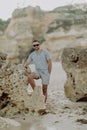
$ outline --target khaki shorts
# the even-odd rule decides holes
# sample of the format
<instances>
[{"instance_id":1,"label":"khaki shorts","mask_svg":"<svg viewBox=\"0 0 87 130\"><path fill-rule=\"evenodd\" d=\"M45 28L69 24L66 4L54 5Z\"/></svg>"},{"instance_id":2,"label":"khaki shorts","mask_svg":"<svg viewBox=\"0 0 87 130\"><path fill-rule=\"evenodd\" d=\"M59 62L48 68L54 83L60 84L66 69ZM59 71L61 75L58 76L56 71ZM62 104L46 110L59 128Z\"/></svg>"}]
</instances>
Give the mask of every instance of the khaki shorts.
<instances>
[{"instance_id":1,"label":"khaki shorts","mask_svg":"<svg viewBox=\"0 0 87 130\"><path fill-rule=\"evenodd\" d=\"M41 78L42 82L42 84L48 85L49 84L50 76L50 75L47 69L41 70L43 69L37 69L35 73L36 73L39 78Z\"/></svg>"}]
</instances>

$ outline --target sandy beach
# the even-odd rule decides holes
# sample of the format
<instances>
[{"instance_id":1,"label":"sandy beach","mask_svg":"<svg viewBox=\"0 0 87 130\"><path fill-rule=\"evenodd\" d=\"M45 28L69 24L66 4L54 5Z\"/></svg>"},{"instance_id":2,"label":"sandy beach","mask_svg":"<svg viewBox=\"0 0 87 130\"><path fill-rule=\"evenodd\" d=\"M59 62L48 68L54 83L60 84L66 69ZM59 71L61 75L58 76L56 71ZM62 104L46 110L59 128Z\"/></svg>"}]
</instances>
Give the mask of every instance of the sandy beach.
<instances>
[{"instance_id":1,"label":"sandy beach","mask_svg":"<svg viewBox=\"0 0 87 130\"><path fill-rule=\"evenodd\" d=\"M50 82L48 90L48 97L46 105L47 109L46 108L46 113L42 115L29 115L17 117L13 117L15 118L13 119L19 123L19 125L15 125L14 126L15 122L11 125L7 127L1 128L0 129L1 130L25 130L23 129L28 130L87 130L87 103L85 102L72 102L68 99L65 97L64 90L64 84L66 81L67 77L65 71L64 71L60 62L56 62L54 63L53 64L53 68L52 70ZM37 86L41 85L41 81L39 80L35 82L37 82Z\"/></svg>"}]
</instances>

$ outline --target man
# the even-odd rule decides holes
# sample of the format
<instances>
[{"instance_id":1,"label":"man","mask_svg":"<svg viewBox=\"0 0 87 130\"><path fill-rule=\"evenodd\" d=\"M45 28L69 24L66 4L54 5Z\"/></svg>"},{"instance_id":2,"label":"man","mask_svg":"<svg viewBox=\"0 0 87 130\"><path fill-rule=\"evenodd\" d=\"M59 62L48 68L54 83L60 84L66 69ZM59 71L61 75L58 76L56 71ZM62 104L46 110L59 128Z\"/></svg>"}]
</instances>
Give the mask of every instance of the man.
<instances>
[{"instance_id":1,"label":"man","mask_svg":"<svg viewBox=\"0 0 87 130\"><path fill-rule=\"evenodd\" d=\"M30 54L26 63L25 66L29 73L28 78L29 76L29 82L33 90L34 90L34 89L36 86L34 79L38 79L41 78L42 82L42 90L43 94L45 97L45 103L47 99L47 90L50 78L51 71L52 69L52 65L51 58L48 52L45 50L40 49L40 42L37 40L35 40L32 42L33 48L36 50ZM33 62L35 65L36 72L35 73L30 71L29 70L29 64L31 64Z\"/></svg>"}]
</instances>

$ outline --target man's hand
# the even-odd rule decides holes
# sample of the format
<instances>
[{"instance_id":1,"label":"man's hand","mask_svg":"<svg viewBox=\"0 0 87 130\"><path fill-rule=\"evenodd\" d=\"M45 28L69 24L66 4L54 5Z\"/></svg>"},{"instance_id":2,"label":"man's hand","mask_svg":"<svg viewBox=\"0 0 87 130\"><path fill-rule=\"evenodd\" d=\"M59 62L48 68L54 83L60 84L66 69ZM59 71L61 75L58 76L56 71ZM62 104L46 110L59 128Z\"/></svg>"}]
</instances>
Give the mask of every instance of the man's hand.
<instances>
[{"instance_id":1,"label":"man's hand","mask_svg":"<svg viewBox=\"0 0 87 130\"><path fill-rule=\"evenodd\" d=\"M30 63L28 62L30 61L27 61L24 66L26 69L27 69Z\"/></svg>"},{"instance_id":2,"label":"man's hand","mask_svg":"<svg viewBox=\"0 0 87 130\"><path fill-rule=\"evenodd\" d=\"M29 67L26 65L23 66L27 69Z\"/></svg>"},{"instance_id":3,"label":"man's hand","mask_svg":"<svg viewBox=\"0 0 87 130\"><path fill-rule=\"evenodd\" d=\"M30 62L28 61L27 61L24 66L25 67L28 74L32 73L31 72L31 70L29 66Z\"/></svg>"},{"instance_id":4,"label":"man's hand","mask_svg":"<svg viewBox=\"0 0 87 130\"><path fill-rule=\"evenodd\" d=\"M29 66L26 68L27 73L30 74L31 72L31 70Z\"/></svg>"}]
</instances>

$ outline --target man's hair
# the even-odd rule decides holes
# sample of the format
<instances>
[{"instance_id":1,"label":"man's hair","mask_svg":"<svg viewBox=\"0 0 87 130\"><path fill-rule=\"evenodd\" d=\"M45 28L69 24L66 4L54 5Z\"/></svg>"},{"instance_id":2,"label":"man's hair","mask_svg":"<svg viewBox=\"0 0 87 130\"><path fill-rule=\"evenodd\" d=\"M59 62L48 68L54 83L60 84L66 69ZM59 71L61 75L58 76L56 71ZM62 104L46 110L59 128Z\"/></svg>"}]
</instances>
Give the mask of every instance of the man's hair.
<instances>
[{"instance_id":1,"label":"man's hair","mask_svg":"<svg viewBox=\"0 0 87 130\"><path fill-rule=\"evenodd\" d=\"M41 43L37 40L33 40L33 42L31 43L37 42Z\"/></svg>"}]
</instances>

